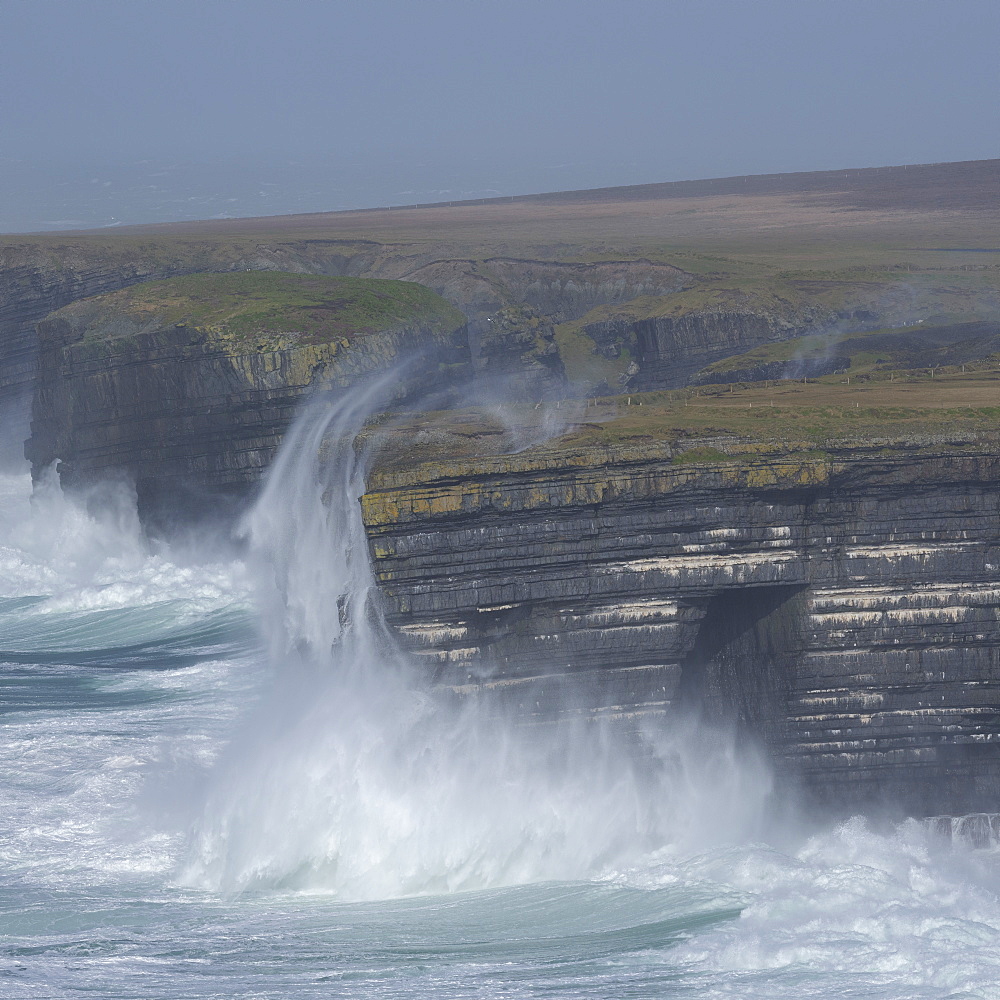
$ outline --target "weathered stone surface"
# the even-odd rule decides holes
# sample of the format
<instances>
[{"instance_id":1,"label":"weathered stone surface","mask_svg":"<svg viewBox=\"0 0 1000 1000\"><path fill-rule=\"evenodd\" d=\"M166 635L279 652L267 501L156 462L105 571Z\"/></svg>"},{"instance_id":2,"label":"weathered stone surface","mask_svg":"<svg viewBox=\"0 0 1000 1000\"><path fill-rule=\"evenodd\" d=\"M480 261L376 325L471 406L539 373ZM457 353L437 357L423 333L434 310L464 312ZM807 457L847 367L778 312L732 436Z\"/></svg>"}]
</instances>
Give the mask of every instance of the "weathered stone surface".
<instances>
[{"instance_id":1,"label":"weathered stone surface","mask_svg":"<svg viewBox=\"0 0 1000 1000\"><path fill-rule=\"evenodd\" d=\"M645 390L678 387L703 380L696 377L701 369L720 359L741 353L754 347L829 329L839 323L852 330L864 330L880 324L880 313L863 310L852 310L841 313L817 310L730 310L706 309L674 317L664 316L645 319L612 319L584 326L584 332L595 342L598 351L622 350L635 360L637 368L627 384L632 389ZM811 375L826 373L826 366L819 366ZM787 377L781 374L762 377Z\"/></svg>"},{"instance_id":2,"label":"weathered stone surface","mask_svg":"<svg viewBox=\"0 0 1000 1000\"><path fill-rule=\"evenodd\" d=\"M375 569L390 620L443 684L523 687L525 698L542 705L530 678L560 676L559 690L578 689L591 708L620 715L663 714L684 700L741 720L764 736L780 768L804 782L813 795L835 803L894 802L912 811L936 813L995 808L1000 794L1000 460L993 449L907 449L858 450L831 457L790 456L677 466L664 445L659 455L580 454L549 465L525 455L468 464L463 478L455 468L430 467L405 473L374 473L362 503Z\"/></svg>"},{"instance_id":3,"label":"weathered stone surface","mask_svg":"<svg viewBox=\"0 0 1000 1000\"><path fill-rule=\"evenodd\" d=\"M208 240L164 242L123 240L115 247L82 234L61 244L50 239L0 247L0 403L31 398L38 364L37 323L48 314L72 302L156 279L202 272L239 272L259 270L340 275L361 274L378 269L374 248L355 241L302 240L293 245L273 247L256 243L232 243Z\"/></svg>"},{"instance_id":4,"label":"weathered stone surface","mask_svg":"<svg viewBox=\"0 0 1000 1000\"><path fill-rule=\"evenodd\" d=\"M540 400L564 397L567 389L563 364L555 341L553 325L528 306L504 308L480 322L471 325L470 338L474 369L484 392L492 394L499 400Z\"/></svg>"},{"instance_id":5,"label":"weathered stone surface","mask_svg":"<svg viewBox=\"0 0 1000 1000\"><path fill-rule=\"evenodd\" d=\"M695 385L772 380L812 378L849 371L856 362L864 374L884 377L890 373L920 370L932 372L947 366L987 370L997 367L995 359L1000 349L1000 323L993 321L969 321L957 323L922 323L897 329L846 335L839 331L786 341L776 357L771 357L772 345L727 358L704 369L689 380Z\"/></svg>"},{"instance_id":6,"label":"weathered stone surface","mask_svg":"<svg viewBox=\"0 0 1000 1000\"><path fill-rule=\"evenodd\" d=\"M695 281L692 275L675 266L642 259L634 260L583 262L496 257L480 260L437 260L406 272L405 277L427 285L452 301L460 303L470 318L480 320L504 307L525 305L555 322L561 322L579 317L598 305L622 303L640 296L659 296L678 291Z\"/></svg>"}]
</instances>

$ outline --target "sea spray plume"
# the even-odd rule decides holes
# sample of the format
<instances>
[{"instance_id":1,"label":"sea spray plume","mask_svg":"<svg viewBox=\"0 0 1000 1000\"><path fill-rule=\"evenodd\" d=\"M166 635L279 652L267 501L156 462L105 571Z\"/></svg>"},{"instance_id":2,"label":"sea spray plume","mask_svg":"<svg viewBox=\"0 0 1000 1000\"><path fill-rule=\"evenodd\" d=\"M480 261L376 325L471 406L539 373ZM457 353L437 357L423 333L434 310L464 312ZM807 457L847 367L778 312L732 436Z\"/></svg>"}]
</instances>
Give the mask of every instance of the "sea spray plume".
<instances>
[{"instance_id":1,"label":"sea spray plume","mask_svg":"<svg viewBox=\"0 0 1000 1000\"><path fill-rule=\"evenodd\" d=\"M134 488L126 478L104 480L68 495L63 492L54 463L43 471L34 485L31 496L32 517L22 521L11 535L22 550L32 552L41 564L59 567L60 575L76 584L109 582L130 574L149 558L151 552L138 518Z\"/></svg>"},{"instance_id":2,"label":"sea spray plume","mask_svg":"<svg viewBox=\"0 0 1000 1000\"><path fill-rule=\"evenodd\" d=\"M486 408L486 412L504 427L509 443L509 452L515 453L539 446L566 433L586 417L586 403L581 400L564 399L555 401L543 401L532 407L525 404L495 404Z\"/></svg>"},{"instance_id":3,"label":"sea spray plume","mask_svg":"<svg viewBox=\"0 0 1000 1000\"><path fill-rule=\"evenodd\" d=\"M252 558L260 572L265 635L279 647L269 650L275 663L295 653L313 663L326 663L333 645L343 638L349 621L357 625L353 640L366 646L374 640L367 605L373 586L363 525L354 508L364 489L364 456L355 454L355 440L367 417L378 411L399 379L395 368L370 383L341 398L320 395L308 405L290 429L267 476L261 495L241 525L240 532L249 542Z\"/></svg>"},{"instance_id":4,"label":"sea spray plume","mask_svg":"<svg viewBox=\"0 0 1000 1000\"><path fill-rule=\"evenodd\" d=\"M0 400L0 474L18 472L25 468L24 448L26 439L30 436L30 396L17 399Z\"/></svg>"},{"instance_id":5,"label":"sea spray plume","mask_svg":"<svg viewBox=\"0 0 1000 1000\"><path fill-rule=\"evenodd\" d=\"M584 878L607 873L658 850L691 850L744 837L758 825L770 778L753 754L738 753L729 739L679 724L624 739L618 730L578 715L560 724L532 725L486 700L433 689L427 667L399 651L378 615L358 502L364 483L364 456L352 443L369 415L382 405L393 379L390 375L339 400L316 399L289 434L245 527L261 580L264 637L274 671L274 689L221 760L181 878L184 884L228 892L269 890L332 892L346 898L379 898L553 879Z\"/></svg>"},{"instance_id":6,"label":"sea spray plume","mask_svg":"<svg viewBox=\"0 0 1000 1000\"><path fill-rule=\"evenodd\" d=\"M574 398L513 399L504 395L504 384L502 379L492 379L480 372L474 383L462 389L453 390L454 407L473 407L504 430L505 452L515 453L541 445L568 432L584 420L598 421L597 415L588 412L588 401Z\"/></svg>"}]
</instances>

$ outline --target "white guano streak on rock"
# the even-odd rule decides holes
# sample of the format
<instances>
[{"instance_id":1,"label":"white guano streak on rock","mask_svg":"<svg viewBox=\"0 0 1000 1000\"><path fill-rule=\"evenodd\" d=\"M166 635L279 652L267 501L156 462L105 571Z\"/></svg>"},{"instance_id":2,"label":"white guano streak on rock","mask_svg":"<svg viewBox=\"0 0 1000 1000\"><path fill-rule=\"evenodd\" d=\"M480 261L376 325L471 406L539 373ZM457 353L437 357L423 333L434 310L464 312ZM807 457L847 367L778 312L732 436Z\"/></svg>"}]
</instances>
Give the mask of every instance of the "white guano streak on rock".
<instances>
[{"instance_id":1,"label":"white guano streak on rock","mask_svg":"<svg viewBox=\"0 0 1000 1000\"><path fill-rule=\"evenodd\" d=\"M446 663L468 662L476 658L480 652L479 646L446 650L413 650L413 655L424 657Z\"/></svg>"},{"instance_id":2,"label":"white guano streak on rock","mask_svg":"<svg viewBox=\"0 0 1000 1000\"><path fill-rule=\"evenodd\" d=\"M427 623L425 624L413 624L398 626L398 630L414 641L430 646L443 642L456 641L468 636L468 628L460 626L450 626L444 623Z\"/></svg>"},{"instance_id":3,"label":"white guano streak on rock","mask_svg":"<svg viewBox=\"0 0 1000 1000\"><path fill-rule=\"evenodd\" d=\"M607 574L632 573L646 574L658 573L677 578L687 575L715 576L730 580L744 579L760 569L781 569L800 561L801 555L794 551L726 554L685 555L610 563L600 568L600 572Z\"/></svg>"},{"instance_id":4,"label":"white guano streak on rock","mask_svg":"<svg viewBox=\"0 0 1000 1000\"><path fill-rule=\"evenodd\" d=\"M566 623L578 623L595 626L623 624L653 619L676 618L678 611L678 605L676 601L647 600L600 607L581 614L568 610L559 613Z\"/></svg>"},{"instance_id":5,"label":"white guano streak on rock","mask_svg":"<svg viewBox=\"0 0 1000 1000\"><path fill-rule=\"evenodd\" d=\"M844 555L850 559L874 558L887 559L910 558L924 558L943 553L964 551L975 546L975 542L944 542L925 545L899 544L891 544L868 546L863 545L845 546Z\"/></svg>"},{"instance_id":6,"label":"white guano streak on rock","mask_svg":"<svg viewBox=\"0 0 1000 1000\"><path fill-rule=\"evenodd\" d=\"M846 627L858 627L880 625L887 627L897 625L934 624L946 622L959 623L973 617L973 609L967 606L925 608L845 611L827 611L811 614L810 619L814 626L829 628L841 626Z\"/></svg>"},{"instance_id":7,"label":"white guano streak on rock","mask_svg":"<svg viewBox=\"0 0 1000 1000\"><path fill-rule=\"evenodd\" d=\"M934 606L949 606L956 603L961 604L989 606L1000 604L1000 586L993 583L974 583L956 581L929 583L906 587L893 587L879 586L816 590L810 598L810 610L815 614L823 614L827 609L838 610L846 608L885 610L902 605L927 607Z\"/></svg>"}]
</instances>

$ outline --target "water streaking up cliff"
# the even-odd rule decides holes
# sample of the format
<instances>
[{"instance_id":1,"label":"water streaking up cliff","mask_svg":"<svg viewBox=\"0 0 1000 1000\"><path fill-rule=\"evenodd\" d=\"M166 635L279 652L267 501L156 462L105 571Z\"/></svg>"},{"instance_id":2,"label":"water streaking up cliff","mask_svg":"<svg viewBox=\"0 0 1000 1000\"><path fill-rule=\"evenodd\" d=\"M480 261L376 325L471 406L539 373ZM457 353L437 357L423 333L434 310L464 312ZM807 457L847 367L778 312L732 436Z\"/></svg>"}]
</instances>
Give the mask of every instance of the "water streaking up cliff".
<instances>
[{"instance_id":1,"label":"water streaking up cliff","mask_svg":"<svg viewBox=\"0 0 1000 1000\"><path fill-rule=\"evenodd\" d=\"M655 731L639 746L600 722L529 728L474 704L444 699L384 626L356 501L364 485L365 453L336 443L351 440L382 386L363 397L316 403L289 435L258 504L245 522L251 551L245 560L204 538L193 547L149 542L139 531L132 499L116 488L73 501L47 479L31 501L27 474L5 479L0 610L5 738L0 782L4 944L0 956L3 991L13 998L73 995L84 987L134 1000L249 993L264 997L408 997L503 990L514 998L552 993L772 998L989 996L997 977L998 875L992 840L908 821L875 829L862 819L817 827L776 806L769 768L723 729Z\"/></svg>"}]
</instances>

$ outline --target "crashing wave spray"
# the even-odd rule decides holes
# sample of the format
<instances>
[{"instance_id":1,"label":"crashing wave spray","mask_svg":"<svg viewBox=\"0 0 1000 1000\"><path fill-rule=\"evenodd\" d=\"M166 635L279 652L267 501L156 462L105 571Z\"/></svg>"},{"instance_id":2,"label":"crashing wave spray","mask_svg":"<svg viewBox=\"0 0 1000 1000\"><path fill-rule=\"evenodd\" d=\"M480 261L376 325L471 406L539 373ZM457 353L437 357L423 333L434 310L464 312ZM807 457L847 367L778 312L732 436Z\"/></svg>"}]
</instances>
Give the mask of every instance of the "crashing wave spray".
<instances>
[{"instance_id":1,"label":"crashing wave spray","mask_svg":"<svg viewBox=\"0 0 1000 1000\"><path fill-rule=\"evenodd\" d=\"M355 453L355 440L367 417L376 412L396 380L394 372L339 400L316 399L293 425L268 474L262 494L242 525L263 583L265 636L271 641L270 655L279 662L293 656L306 663L327 665L334 647L350 638L351 649L336 658L341 671L369 661L379 653L378 619L367 609L374 584L368 559L365 531L356 507L364 488L365 457Z\"/></svg>"},{"instance_id":2,"label":"crashing wave spray","mask_svg":"<svg viewBox=\"0 0 1000 1000\"><path fill-rule=\"evenodd\" d=\"M459 704L435 691L423 670L395 645L378 612L358 499L364 488L365 456L354 448L357 434L386 397L394 379L391 375L345 398L313 401L288 434L258 502L245 523L260 583L264 638L274 671L274 690L220 763L182 880L189 885L229 892L251 889L333 892L345 898L379 898L544 880L589 878L619 870L656 851L696 849L745 837L759 820L771 785L758 758L716 733L699 732L679 724L629 740L602 724L582 720L532 727L476 699Z\"/></svg>"}]
</instances>

